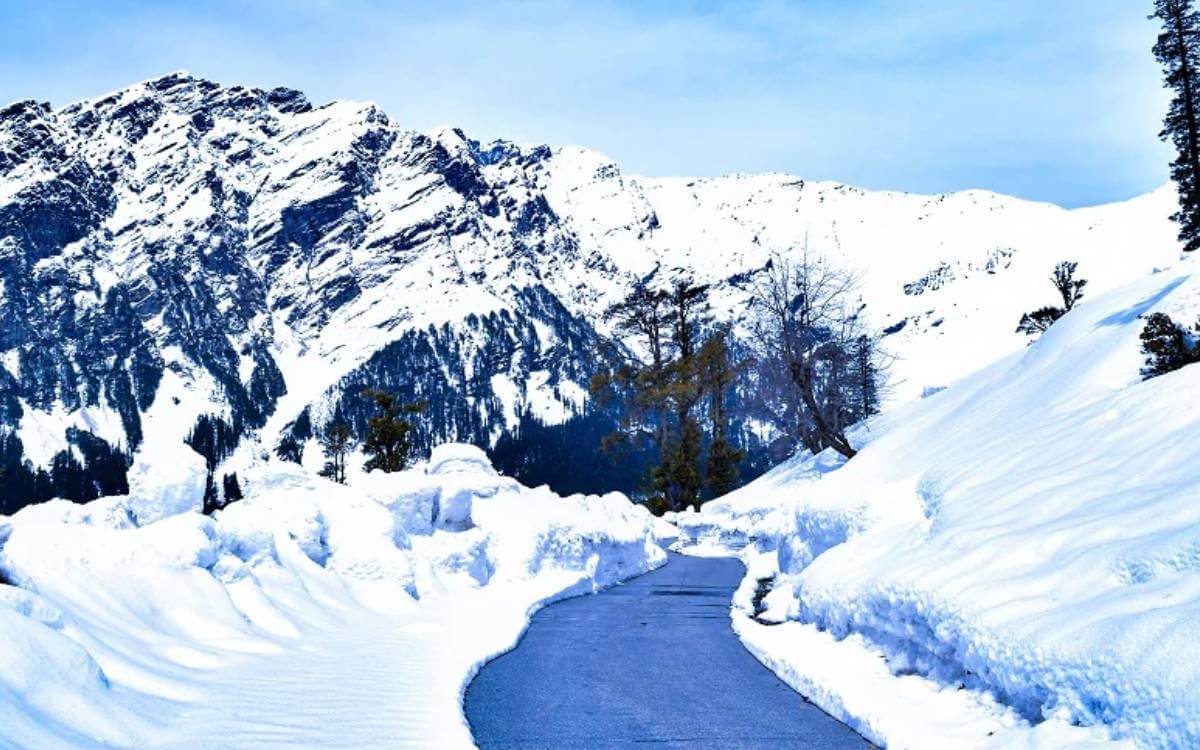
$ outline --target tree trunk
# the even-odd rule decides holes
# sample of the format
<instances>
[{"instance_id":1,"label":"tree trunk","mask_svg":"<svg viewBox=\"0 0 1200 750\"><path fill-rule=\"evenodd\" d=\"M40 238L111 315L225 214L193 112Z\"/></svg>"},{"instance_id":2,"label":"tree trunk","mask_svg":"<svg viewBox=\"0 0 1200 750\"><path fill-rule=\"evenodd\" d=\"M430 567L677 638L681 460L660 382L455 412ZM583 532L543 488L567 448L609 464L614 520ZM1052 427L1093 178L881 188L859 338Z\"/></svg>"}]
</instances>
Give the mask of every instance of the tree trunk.
<instances>
[{"instance_id":1,"label":"tree trunk","mask_svg":"<svg viewBox=\"0 0 1200 750\"><path fill-rule=\"evenodd\" d=\"M803 401L811 413L815 427L824 441L847 459L853 458L857 453L842 433L832 428L821 412L812 389L812 376L810 366L804 363L797 363L793 374L799 388Z\"/></svg>"}]
</instances>

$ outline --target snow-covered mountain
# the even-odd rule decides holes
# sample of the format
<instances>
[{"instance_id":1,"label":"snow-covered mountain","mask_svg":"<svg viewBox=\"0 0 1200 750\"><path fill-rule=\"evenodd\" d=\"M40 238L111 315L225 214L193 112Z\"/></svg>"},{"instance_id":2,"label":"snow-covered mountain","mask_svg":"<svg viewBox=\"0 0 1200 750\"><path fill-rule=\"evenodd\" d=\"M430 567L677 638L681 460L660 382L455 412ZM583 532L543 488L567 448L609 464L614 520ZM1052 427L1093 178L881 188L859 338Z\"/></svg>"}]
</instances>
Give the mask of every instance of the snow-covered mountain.
<instances>
[{"instance_id":1,"label":"snow-covered mountain","mask_svg":"<svg viewBox=\"0 0 1200 750\"><path fill-rule=\"evenodd\" d=\"M607 330L601 312L638 278L686 273L713 284L716 310L735 319L743 314L747 281L774 251L797 251L805 245L860 273L866 316L890 334L898 402L951 382L1025 345L1013 329L1022 312L1054 300L1045 278L1057 260L1077 260L1093 294L1177 260L1169 189L1118 205L1072 211L977 191L939 196L876 193L777 174L695 179L626 176L609 158L585 148L480 144L453 128L427 133L406 130L373 105L343 101L314 107L299 91L225 86L179 73L58 109L31 101L0 109L0 425L7 502L56 495L83 498L123 491L127 452L181 441L200 429L218 460L240 443L247 454L271 450L285 433L303 441L334 417L361 427L369 410L359 391L367 384L430 401L428 442L455 439L490 445L530 424L569 424L586 409L586 385ZM594 439L576 438L577 451L594 452ZM53 474L20 470L23 459Z\"/></svg>"}]
</instances>

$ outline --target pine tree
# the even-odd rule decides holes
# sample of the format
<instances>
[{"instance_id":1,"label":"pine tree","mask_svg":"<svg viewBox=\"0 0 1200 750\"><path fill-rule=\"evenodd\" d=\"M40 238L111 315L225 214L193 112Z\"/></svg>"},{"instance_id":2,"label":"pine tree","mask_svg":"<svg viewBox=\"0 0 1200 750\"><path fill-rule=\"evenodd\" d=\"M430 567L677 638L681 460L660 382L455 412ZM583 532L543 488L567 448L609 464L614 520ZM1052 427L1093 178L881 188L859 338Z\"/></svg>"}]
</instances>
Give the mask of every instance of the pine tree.
<instances>
[{"instance_id":1,"label":"pine tree","mask_svg":"<svg viewBox=\"0 0 1200 750\"><path fill-rule=\"evenodd\" d=\"M619 394L627 407L620 432L604 439L603 447L615 456L614 448L624 448L641 437L641 430L648 427L655 446L661 451L667 443L669 429L664 391L670 323L667 305L668 297L665 291L652 289L643 283L638 283L627 298L611 305L605 313L605 318L613 323L614 333L632 345L643 349L648 356L646 361L626 362L595 377L590 384L592 395L602 404Z\"/></svg>"},{"instance_id":2,"label":"pine tree","mask_svg":"<svg viewBox=\"0 0 1200 750\"><path fill-rule=\"evenodd\" d=\"M879 345L877 339L864 334L857 337L851 345L850 382L851 394L853 401L853 422L868 418L880 412L880 384L881 376L879 358Z\"/></svg>"},{"instance_id":3,"label":"pine tree","mask_svg":"<svg viewBox=\"0 0 1200 750\"><path fill-rule=\"evenodd\" d=\"M1193 0L1155 0L1152 18L1161 21L1162 30L1153 49L1154 55L1163 68L1165 84L1176 92L1168 110L1160 137L1173 143L1177 157L1171 164L1171 175L1179 194L1179 211L1171 218L1181 226L1179 238L1188 252L1200 247L1200 14L1195 10Z\"/></svg>"},{"instance_id":4,"label":"pine tree","mask_svg":"<svg viewBox=\"0 0 1200 750\"><path fill-rule=\"evenodd\" d=\"M656 506L678 511L696 502L703 484L700 468L705 435L695 413L703 394L697 380L696 354L701 332L707 321L707 287L679 278L666 290L653 290L644 284L636 286L630 296L609 308L606 317L614 323L615 334L626 339L626 351L639 350L647 356L629 359L592 380L591 391L598 403L608 403L616 396L622 396L626 410L617 434L602 439L605 450L626 452L640 442L652 441L659 454L659 463L650 470L649 489Z\"/></svg>"},{"instance_id":5,"label":"pine tree","mask_svg":"<svg viewBox=\"0 0 1200 750\"><path fill-rule=\"evenodd\" d=\"M1083 290L1088 284L1087 280L1076 278L1078 263L1073 261L1062 261L1057 264L1051 277L1051 281L1059 293L1063 301L1063 308L1065 312L1070 312L1083 297Z\"/></svg>"},{"instance_id":6,"label":"pine tree","mask_svg":"<svg viewBox=\"0 0 1200 750\"><path fill-rule=\"evenodd\" d=\"M286 434L280 438L275 450L276 456L281 460L296 463L298 464L302 462L304 445L297 438L290 434Z\"/></svg>"},{"instance_id":7,"label":"pine tree","mask_svg":"<svg viewBox=\"0 0 1200 750\"><path fill-rule=\"evenodd\" d=\"M380 470L386 473L402 471L408 466L413 449L411 434L415 425L402 416L422 413L426 407L425 403L400 404L394 395L382 391L369 389L363 395L374 400L379 412L369 419L367 433L362 449L369 457L364 467L366 471Z\"/></svg>"},{"instance_id":8,"label":"pine tree","mask_svg":"<svg viewBox=\"0 0 1200 750\"><path fill-rule=\"evenodd\" d=\"M705 484L711 497L718 497L731 491L737 484L739 477L739 464L745 455L744 451L735 448L728 438L728 416L726 404L726 393L736 380L738 368L732 363L727 341L728 333L726 329L719 329L710 336L701 347L698 357L701 384L708 397L710 438L706 463Z\"/></svg>"},{"instance_id":9,"label":"pine tree","mask_svg":"<svg viewBox=\"0 0 1200 750\"><path fill-rule=\"evenodd\" d=\"M1045 306L1034 311L1023 315L1016 330L1027 335L1037 335L1044 332L1064 314L1062 309L1055 306Z\"/></svg>"},{"instance_id":10,"label":"pine tree","mask_svg":"<svg viewBox=\"0 0 1200 750\"><path fill-rule=\"evenodd\" d=\"M1059 319L1074 308L1083 296L1083 290L1088 284L1087 280L1076 278L1078 263L1071 261L1062 261L1057 264L1050 278L1052 283L1063 301L1063 307L1046 306L1032 312L1024 314L1017 327L1017 331L1029 335L1036 335L1044 332Z\"/></svg>"},{"instance_id":11,"label":"pine tree","mask_svg":"<svg viewBox=\"0 0 1200 750\"><path fill-rule=\"evenodd\" d=\"M652 289L643 283L638 283L627 298L612 305L605 313L605 318L613 322L615 330L618 334L639 339L645 346L649 355L649 364L653 367L661 368L665 361L665 349L669 325L667 306L668 296L665 291Z\"/></svg>"},{"instance_id":12,"label":"pine tree","mask_svg":"<svg viewBox=\"0 0 1200 750\"><path fill-rule=\"evenodd\" d=\"M673 441L668 413L667 387L668 383L667 361L670 336L670 324L667 292L638 283L626 298L610 306L604 317L613 324L614 334L625 343L625 349L613 352L613 359L619 360L631 351L641 351L646 356L628 358L618 362L592 379L590 388L594 401L601 406L616 402L624 405L623 413L616 431L602 438L600 447L614 461L651 443L659 458L658 464L650 467L647 479L650 490L660 503L651 505L656 510L670 510L666 495L669 481L662 461Z\"/></svg>"},{"instance_id":13,"label":"pine tree","mask_svg":"<svg viewBox=\"0 0 1200 750\"><path fill-rule=\"evenodd\" d=\"M668 318L672 328L671 339L680 360L690 360L695 355L699 332L708 318L708 300L709 287L705 285L696 285L689 279L681 278L674 281L668 299L670 310Z\"/></svg>"},{"instance_id":14,"label":"pine tree","mask_svg":"<svg viewBox=\"0 0 1200 750\"><path fill-rule=\"evenodd\" d=\"M1179 369L1200 359L1200 352L1194 351L1189 345L1185 330L1167 315L1162 313L1154 313L1149 316L1140 336L1142 352L1146 357L1145 365L1141 371L1144 379L1150 379Z\"/></svg>"},{"instance_id":15,"label":"pine tree","mask_svg":"<svg viewBox=\"0 0 1200 750\"><path fill-rule=\"evenodd\" d=\"M710 443L708 453L708 461L705 480L710 495L714 498L727 494L737 487L741 476L739 466L746 454L744 450L735 448L726 435L714 436Z\"/></svg>"},{"instance_id":16,"label":"pine tree","mask_svg":"<svg viewBox=\"0 0 1200 750\"><path fill-rule=\"evenodd\" d=\"M203 497L202 513L206 515L210 515L222 507L219 498L214 478L213 472L209 470L206 476L206 482Z\"/></svg>"},{"instance_id":17,"label":"pine tree","mask_svg":"<svg viewBox=\"0 0 1200 750\"><path fill-rule=\"evenodd\" d=\"M339 422L328 426L321 438L321 445L326 457L326 463L319 474L341 484L346 484L346 456L350 450L351 440L351 432L348 425Z\"/></svg>"},{"instance_id":18,"label":"pine tree","mask_svg":"<svg viewBox=\"0 0 1200 750\"><path fill-rule=\"evenodd\" d=\"M244 496L236 473L224 474L223 481L223 508L234 502L242 500Z\"/></svg>"},{"instance_id":19,"label":"pine tree","mask_svg":"<svg viewBox=\"0 0 1200 750\"><path fill-rule=\"evenodd\" d=\"M670 343L674 358L667 368L667 380L662 389L674 414L675 436L663 461L667 483L662 488L673 510L679 511L693 505L698 508L699 494L703 484L700 466L704 436L695 413L703 394L699 378L697 356L700 333L708 320L708 285L696 285L689 279L681 278L674 281L668 295L668 320L671 330Z\"/></svg>"},{"instance_id":20,"label":"pine tree","mask_svg":"<svg viewBox=\"0 0 1200 750\"><path fill-rule=\"evenodd\" d=\"M703 484L701 473L701 463L703 439L703 432L697 419L690 414L684 414L673 450L663 464L669 468L671 491L669 496L674 498L673 505L676 510L683 510L691 506L699 510L699 497Z\"/></svg>"}]
</instances>

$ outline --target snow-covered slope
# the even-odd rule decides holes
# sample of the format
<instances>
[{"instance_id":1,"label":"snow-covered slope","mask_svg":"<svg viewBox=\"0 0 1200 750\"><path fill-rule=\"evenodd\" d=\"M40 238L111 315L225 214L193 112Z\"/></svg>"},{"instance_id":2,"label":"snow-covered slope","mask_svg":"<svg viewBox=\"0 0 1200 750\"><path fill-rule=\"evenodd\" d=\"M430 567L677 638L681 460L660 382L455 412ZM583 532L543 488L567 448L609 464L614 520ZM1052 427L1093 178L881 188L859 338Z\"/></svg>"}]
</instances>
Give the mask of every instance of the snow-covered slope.
<instances>
[{"instance_id":1,"label":"snow-covered slope","mask_svg":"<svg viewBox=\"0 0 1200 750\"><path fill-rule=\"evenodd\" d=\"M705 179L623 177L602 155L577 149L562 149L551 163L550 204L574 226L584 247L599 247L622 276L685 272L717 285L718 307L737 317L744 313L744 275L764 267L773 252L798 253L806 246L856 274L868 319L880 329L894 330L886 344L896 357L894 403L905 402L929 389L944 386L1021 347L1029 340L1015 330L1022 313L1057 301L1047 280L1056 261L1076 259L1093 295L1178 261L1177 227L1169 222L1176 198L1170 186L1126 203L1072 211L981 191L935 196L866 191L833 183L809 182L782 174L742 175Z\"/></svg>"},{"instance_id":2,"label":"snow-covered slope","mask_svg":"<svg viewBox=\"0 0 1200 750\"><path fill-rule=\"evenodd\" d=\"M210 518L195 512L176 513L139 528L129 496L108 497L80 506L60 500L30 507L0 523L0 748L314 748L473 747L459 701L466 683L482 661L513 646L535 608L550 600L615 583L666 562L657 535L663 524L619 494L562 498L497 475L479 448L443 444L425 466L399 474L355 476L352 488L338 485L281 462L247 475L247 498Z\"/></svg>"},{"instance_id":3,"label":"snow-covered slope","mask_svg":"<svg viewBox=\"0 0 1200 750\"><path fill-rule=\"evenodd\" d=\"M954 700L966 714L987 714L987 722L959 725L957 747L1008 747L1031 743L1018 730L1024 721L1064 730L1072 724L1095 728L1091 742L1109 733L1155 749L1200 746L1200 663L1194 644L1200 629L1200 433L1200 365L1142 383L1139 338L1143 316L1158 310L1190 323L1200 311L1200 279L1194 259L1086 301L1052 327L1037 343L936 394L873 420L859 436L870 445L844 466L829 456L801 456L681 521L692 538L725 546L752 540L753 578L771 578L759 617L775 626L740 619L750 646L798 685L814 679L825 703L895 747L929 747L929 727L945 726ZM884 655L893 671L979 692L972 706L930 688L924 704L866 705L842 676L841 692L805 671L820 669L821 653L837 647Z\"/></svg>"},{"instance_id":4,"label":"snow-covered slope","mask_svg":"<svg viewBox=\"0 0 1200 750\"><path fill-rule=\"evenodd\" d=\"M1077 259L1093 293L1177 259L1169 189L1120 205L1075 211L979 192L930 197L865 191L783 175L739 175L698 181L627 176L610 159L587 149L476 143L459 131L409 132L369 103L335 102L314 108L299 91L223 86L184 74L175 74L58 109L23 101L0 111L0 423L17 431L0 445L8 471L6 496L85 496L122 491L121 455L150 441L179 442L209 413L204 429L221 433L219 459L242 437L249 452L273 449L284 434L303 442L335 417L361 429L372 407L359 394L367 384L431 402L423 443L457 439L488 446L527 419L557 425L582 412L605 326L601 312L639 277L687 273L714 285L717 311L735 320L743 314L746 281L774 251L799 252L804 245L860 272L867 316L890 331L900 400L950 382L1024 344L1013 329L1022 312L1053 300L1044 279L1057 260ZM56 471L48 478L20 472L21 457ZM562 441L594 451L591 439Z\"/></svg>"}]
</instances>

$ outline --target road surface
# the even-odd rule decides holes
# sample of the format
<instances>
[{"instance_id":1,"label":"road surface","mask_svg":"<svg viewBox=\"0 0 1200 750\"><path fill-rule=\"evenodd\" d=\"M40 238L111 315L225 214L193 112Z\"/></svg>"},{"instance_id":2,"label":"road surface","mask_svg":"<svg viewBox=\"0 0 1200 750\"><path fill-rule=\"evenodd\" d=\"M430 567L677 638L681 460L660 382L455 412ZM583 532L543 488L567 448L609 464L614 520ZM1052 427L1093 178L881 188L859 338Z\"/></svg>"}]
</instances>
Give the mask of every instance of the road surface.
<instances>
[{"instance_id":1,"label":"road surface","mask_svg":"<svg viewBox=\"0 0 1200 750\"><path fill-rule=\"evenodd\" d=\"M588 749L638 747L736 750L740 748L870 748L865 739L803 699L747 652L729 626L730 598L745 572L738 560L673 556L667 566L607 591L554 604L537 613L517 648L487 664L467 689L465 709L474 737L481 748L573 748Z\"/></svg>"}]
</instances>

